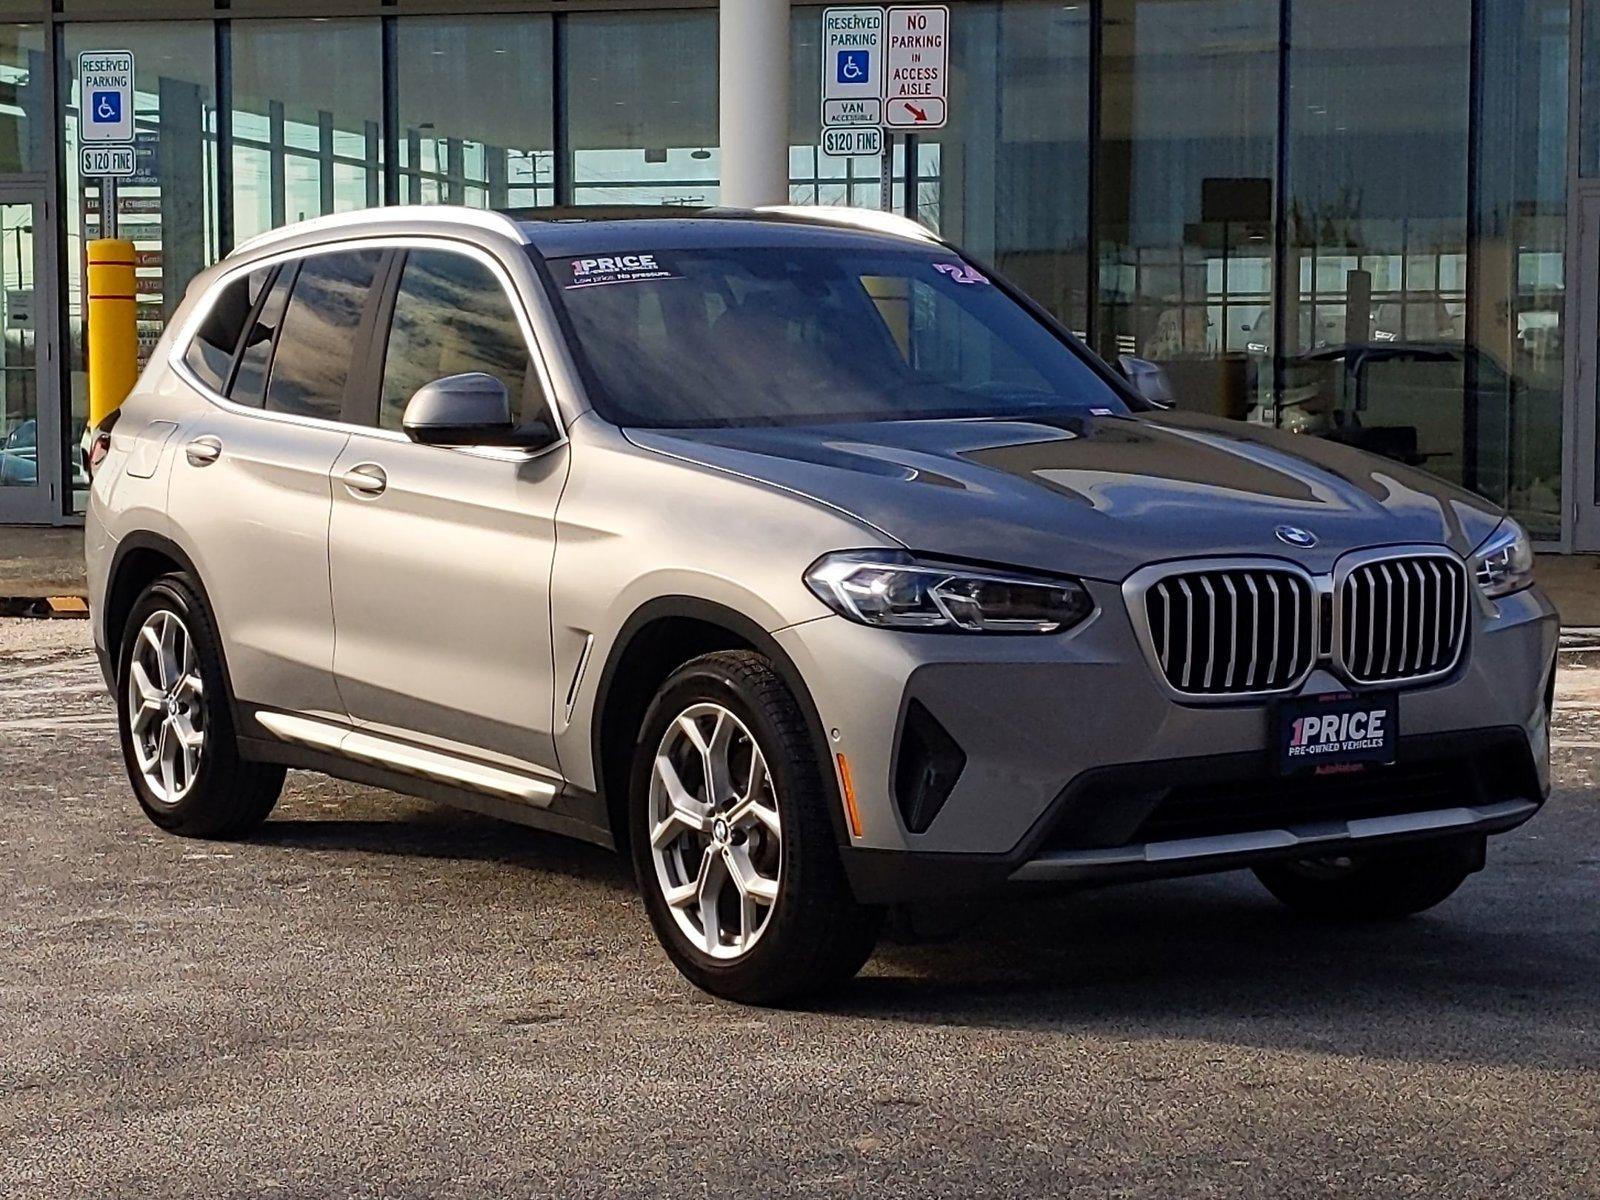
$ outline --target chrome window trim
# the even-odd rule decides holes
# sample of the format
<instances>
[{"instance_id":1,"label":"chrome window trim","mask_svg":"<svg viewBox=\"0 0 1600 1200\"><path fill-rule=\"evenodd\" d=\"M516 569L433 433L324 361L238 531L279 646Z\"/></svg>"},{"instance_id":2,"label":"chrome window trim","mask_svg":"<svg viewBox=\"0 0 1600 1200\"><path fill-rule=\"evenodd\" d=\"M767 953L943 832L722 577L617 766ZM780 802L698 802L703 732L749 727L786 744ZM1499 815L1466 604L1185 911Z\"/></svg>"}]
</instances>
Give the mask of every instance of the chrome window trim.
<instances>
[{"instance_id":1,"label":"chrome window trim","mask_svg":"<svg viewBox=\"0 0 1600 1200\"><path fill-rule=\"evenodd\" d=\"M1188 705L1239 704L1270 697L1294 694L1324 661L1314 652L1309 656L1307 668L1281 688L1212 694L1186 691L1172 686L1163 670L1149 623L1146 595L1153 586L1165 579L1198 572L1237 570L1260 570L1275 571L1296 576L1306 584L1312 599L1310 618L1312 645L1315 650L1320 630L1321 596L1331 589L1327 576L1317 576L1293 560L1271 556L1232 556L1166 561L1141 568L1127 577L1121 586L1136 637L1159 686L1171 700Z\"/></svg>"},{"instance_id":2,"label":"chrome window trim","mask_svg":"<svg viewBox=\"0 0 1600 1200\"><path fill-rule=\"evenodd\" d=\"M443 233L415 233L344 237L297 246L271 254L231 262L209 285L173 336L166 364L190 387L209 402L229 413L288 424L410 444L404 433L349 422L282 413L237 404L202 382L185 361L187 350L222 291L242 275L259 269L330 253L353 250L429 248L468 255L489 267L510 301L535 366L558 437L547 445L528 450L502 447L443 447L478 457L521 463L548 453L568 443L568 425L555 389L553 376L523 294L504 261L492 251L470 240Z\"/></svg>"},{"instance_id":3,"label":"chrome window trim","mask_svg":"<svg viewBox=\"0 0 1600 1200\"><path fill-rule=\"evenodd\" d=\"M1471 598L1476 589L1472 573L1465 559L1446 546L1421 544L1370 548L1347 552L1336 560L1332 574L1332 662L1338 675L1354 685L1408 687L1444 678L1455 671L1465 655L1471 632ZM1450 562L1457 571L1457 587L1461 594L1456 614L1460 622L1460 633L1454 654L1447 665L1427 674L1396 677L1380 675L1369 678L1358 674L1351 664L1344 663L1342 593L1349 576L1356 570L1369 564L1412 559L1435 559Z\"/></svg>"},{"instance_id":4,"label":"chrome window trim","mask_svg":"<svg viewBox=\"0 0 1600 1200\"><path fill-rule=\"evenodd\" d=\"M1135 636L1161 690L1175 702L1188 705L1234 704L1295 694L1318 668L1325 669L1350 686L1409 688L1440 680L1455 672L1465 656L1470 639L1471 599L1475 586L1465 560L1447 545L1404 544L1351 550L1339 555L1330 572L1316 574L1295 561L1270 555L1209 557L1167 561L1143 567L1129 575L1121 585ZM1166 678L1149 624L1146 595L1153 586L1164 579L1202 571L1247 570L1280 569L1296 575L1309 584L1314 601L1310 618L1313 651L1309 666L1298 678L1278 689L1215 694L1188 692L1175 687ZM1461 570L1457 578L1464 581L1460 608L1461 634L1450 664L1429 674L1400 677L1363 677L1344 664L1341 589L1351 572L1370 563L1416 558L1450 560ZM1321 654L1323 597L1331 599L1332 625L1330 654Z\"/></svg>"}]
</instances>

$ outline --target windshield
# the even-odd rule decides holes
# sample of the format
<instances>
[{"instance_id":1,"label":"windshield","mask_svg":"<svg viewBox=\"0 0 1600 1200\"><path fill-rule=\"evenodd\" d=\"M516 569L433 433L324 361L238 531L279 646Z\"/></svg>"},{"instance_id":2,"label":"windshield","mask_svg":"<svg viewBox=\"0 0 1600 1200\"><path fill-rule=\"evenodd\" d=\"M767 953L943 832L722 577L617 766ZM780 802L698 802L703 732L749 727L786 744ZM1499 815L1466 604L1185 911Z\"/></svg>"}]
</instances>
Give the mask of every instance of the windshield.
<instances>
[{"instance_id":1,"label":"windshield","mask_svg":"<svg viewBox=\"0 0 1600 1200\"><path fill-rule=\"evenodd\" d=\"M726 426L949 417L1026 416L1127 411L1119 396L1061 338L959 257L940 249L889 250L807 245L670 249L550 259L555 294L601 415L619 425L654 427Z\"/></svg>"}]
</instances>

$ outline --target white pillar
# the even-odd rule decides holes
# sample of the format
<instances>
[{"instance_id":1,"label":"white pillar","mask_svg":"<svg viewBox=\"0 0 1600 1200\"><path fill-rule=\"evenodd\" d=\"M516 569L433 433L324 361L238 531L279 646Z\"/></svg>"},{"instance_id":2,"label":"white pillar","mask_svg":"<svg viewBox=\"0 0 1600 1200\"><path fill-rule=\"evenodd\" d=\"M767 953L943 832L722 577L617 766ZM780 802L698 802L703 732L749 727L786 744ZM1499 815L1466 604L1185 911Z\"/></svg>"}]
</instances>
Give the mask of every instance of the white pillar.
<instances>
[{"instance_id":1,"label":"white pillar","mask_svg":"<svg viewBox=\"0 0 1600 1200\"><path fill-rule=\"evenodd\" d=\"M720 96L721 204L735 208L788 203L788 126L790 99L790 0L720 0Z\"/></svg>"}]
</instances>

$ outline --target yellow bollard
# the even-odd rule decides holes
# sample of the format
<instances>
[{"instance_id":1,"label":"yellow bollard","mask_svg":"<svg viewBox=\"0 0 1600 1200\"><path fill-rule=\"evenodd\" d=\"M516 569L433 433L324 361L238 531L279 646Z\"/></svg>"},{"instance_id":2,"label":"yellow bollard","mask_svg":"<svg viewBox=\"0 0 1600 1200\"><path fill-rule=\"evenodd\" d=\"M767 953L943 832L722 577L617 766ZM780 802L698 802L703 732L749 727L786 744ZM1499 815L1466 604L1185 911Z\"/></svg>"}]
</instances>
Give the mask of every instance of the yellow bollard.
<instances>
[{"instance_id":1,"label":"yellow bollard","mask_svg":"<svg viewBox=\"0 0 1600 1200\"><path fill-rule=\"evenodd\" d=\"M89 397L88 427L95 428L124 401L138 380L138 360L137 311L134 245L122 239L102 239L89 242L87 273L87 346Z\"/></svg>"}]
</instances>

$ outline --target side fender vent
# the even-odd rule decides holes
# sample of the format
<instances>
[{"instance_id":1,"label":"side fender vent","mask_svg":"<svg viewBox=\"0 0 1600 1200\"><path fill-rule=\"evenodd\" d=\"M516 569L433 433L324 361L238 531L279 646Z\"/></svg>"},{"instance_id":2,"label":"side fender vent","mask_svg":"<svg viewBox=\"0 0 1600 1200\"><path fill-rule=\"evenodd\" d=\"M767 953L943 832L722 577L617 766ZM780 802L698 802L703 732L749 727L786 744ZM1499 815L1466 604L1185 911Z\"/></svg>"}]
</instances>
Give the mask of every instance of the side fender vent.
<instances>
[{"instance_id":1,"label":"side fender vent","mask_svg":"<svg viewBox=\"0 0 1600 1200\"><path fill-rule=\"evenodd\" d=\"M920 701L913 699L907 707L893 779L895 800L906 826L911 832L922 833L929 827L948 798L966 765L966 755L946 730Z\"/></svg>"}]
</instances>

